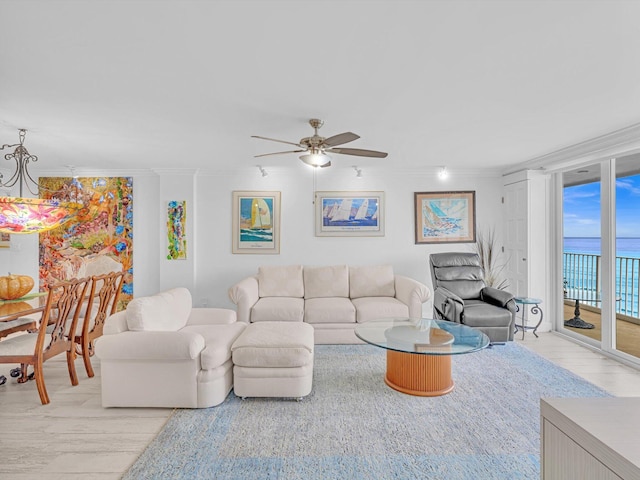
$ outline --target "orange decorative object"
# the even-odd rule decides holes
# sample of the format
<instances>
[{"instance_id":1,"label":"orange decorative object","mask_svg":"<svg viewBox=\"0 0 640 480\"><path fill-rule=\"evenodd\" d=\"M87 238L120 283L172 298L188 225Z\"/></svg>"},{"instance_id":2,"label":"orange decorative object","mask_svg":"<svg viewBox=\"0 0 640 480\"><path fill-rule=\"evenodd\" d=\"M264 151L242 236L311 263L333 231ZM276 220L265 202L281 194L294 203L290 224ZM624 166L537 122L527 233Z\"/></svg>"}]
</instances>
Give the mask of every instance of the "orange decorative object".
<instances>
[{"instance_id":1,"label":"orange decorative object","mask_svg":"<svg viewBox=\"0 0 640 480\"><path fill-rule=\"evenodd\" d=\"M387 370L385 378L385 383L392 388L406 394L421 396L439 396L451 392L454 388L454 383L451 376L451 355L424 355L387 350Z\"/></svg>"},{"instance_id":2,"label":"orange decorative object","mask_svg":"<svg viewBox=\"0 0 640 480\"><path fill-rule=\"evenodd\" d=\"M21 302L16 302L8 303L0 305L0 316L6 316L21 312L28 311L34 308L28 303L23 301Z\"/></svg>"},{"instance_id":3,"label":"orange decorative object","mask_svg":"<svg viewBox=\"0 0 640 480\"><path fill-rule=\"evenodd\" d=\"M81 204L61 201L54 199L46 199L11 197L0 197L0 232L12 234L25 234L43 232L53 229L73 219L82 206Z\"/></svg>"},{"instance_id":4,"label":"orange decorative object","mask_svg":"<svg viewBox=\"0 0 640 480\"><path fill-rule=\"evenodd\" d=\"M11 300L23 297L30 292L34 285L34 281L32 277L25 275L9 275L0 277L0 299L5 300Z\"/></svg>"}]
</instances>

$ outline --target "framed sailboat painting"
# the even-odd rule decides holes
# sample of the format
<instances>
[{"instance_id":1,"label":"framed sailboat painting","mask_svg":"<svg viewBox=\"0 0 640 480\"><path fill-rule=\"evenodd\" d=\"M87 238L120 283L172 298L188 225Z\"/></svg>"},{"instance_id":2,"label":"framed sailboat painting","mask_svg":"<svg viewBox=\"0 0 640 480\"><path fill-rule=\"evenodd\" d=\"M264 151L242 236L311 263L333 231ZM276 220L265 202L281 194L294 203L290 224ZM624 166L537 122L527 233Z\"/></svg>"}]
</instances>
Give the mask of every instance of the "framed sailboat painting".
<instances>
[{"instance_id":1,"label":"framed sailboat painting","mask_svg":"<svg viewBox=\"0 0 640 480\"><path fill-rule=\"evenodd\" d=\"M450 243L471 243L476 241L475 225L475 191L454 191L450 192L415 192L415 244Z\"/></svg>"},{"instance_id":2,"label":"framed sailboat painting","mask_svg":"<svg viewBox=\"0 0 640 480\"><path fill-rule=\"evenodd\" d=\"M232 250L233 254L280 254L280 192L252 191L232 191L233 198L232 215L233 221Z\"/></svg>"},{"instance_id":3,"label":"framed sailboat painting","mask_svg":"<svg viewBox=\"0 0 640 480\"><path fill-rule=\"evenodd\" d=\"M316 191L315 195L316 219L316 236L384 236L384 192L378 191Z\"/></svg>"}]
</instances>

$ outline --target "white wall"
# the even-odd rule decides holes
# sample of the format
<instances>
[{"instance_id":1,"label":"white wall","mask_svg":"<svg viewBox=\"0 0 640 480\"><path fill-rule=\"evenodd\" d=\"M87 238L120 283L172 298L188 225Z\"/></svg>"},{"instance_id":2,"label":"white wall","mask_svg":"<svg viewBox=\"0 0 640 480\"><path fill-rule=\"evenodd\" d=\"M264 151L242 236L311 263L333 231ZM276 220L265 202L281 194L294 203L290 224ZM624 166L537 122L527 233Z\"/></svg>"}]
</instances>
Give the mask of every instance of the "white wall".
<instances>
[{"instance_id":1,"label":"white wall","mask_svg":"<svg viewBox=\"0 0 640 480\"><path fill-rule=\"evenodd\" d=\"M377 171L363 167L364 178L357 179L353 170L335 168L318 171L316 190L377 190L385 192L385 237L316 237L314 231L313 178L311 170L301 164L301 168L284 169L272 172L266 177L262 177L257 169L236 174L202 175L198 177L196 258L197 268L194 302L200 305L203 301L212 306L233 307L227 296L227 288L244 277L257 273L257 266L279 264L327 265L342 264L361 265L391 263L396 273L409 276L431 286L428 258L429 253L444 251L469 251L472 244L415 245L414 218L414 192L462 190L476 190L477 227L494 226L499 239L502 233L501 209L502 179L501 175L483 176L478 174L452 175L444 182L432 173ZM281 242L279 255L231 254L231 195L232 190L280 191L282 196ZM427 304L424 313L430 315L431 304Z\"/></svg>"},{"instance_id":2,"label":"white wall","mask_svg":"<svg viewBox=\"0 0 640 480\"><path fill-rule=\"evenodd\" d=\"M187 175L164 171L134 176L134 296L147 295L169 287L183 285L191 289L195 306L204 305L233 308L226 292L231 285L245 277L256 273L258 266L279 264L328 265L343 264L360 265L389 263L393 266L396 273L409 276L431 286L428 258L429 253L445 251L469 251L472 244L415 245L414 218L414 192L476 190L477 227L494 227L498 238L502 238L502 176L496 173L468 172L464 174L453 172L444 182L433 173L362 167L364 178L357 179L353 170L347 167L333 167L318 171L315 190L376 190L385 192L385 237L316 237L314 233L313 177L311 169L302 164L290 168L270 169L268 177L262 177L257 168L239 171L213 172ZM231 253L231 202L233 190L280 191L282 196L280 255L235 255ZM166 200L187 200L188 260L166 261ZM0 272L7 270L37 276L37 236L12 236L13 247L8 251L0 251ZM127 176L127 172L108 172L112 176ZM425 315L431 315L431 303L424 308Z\"/></svg>"}]
</instances>

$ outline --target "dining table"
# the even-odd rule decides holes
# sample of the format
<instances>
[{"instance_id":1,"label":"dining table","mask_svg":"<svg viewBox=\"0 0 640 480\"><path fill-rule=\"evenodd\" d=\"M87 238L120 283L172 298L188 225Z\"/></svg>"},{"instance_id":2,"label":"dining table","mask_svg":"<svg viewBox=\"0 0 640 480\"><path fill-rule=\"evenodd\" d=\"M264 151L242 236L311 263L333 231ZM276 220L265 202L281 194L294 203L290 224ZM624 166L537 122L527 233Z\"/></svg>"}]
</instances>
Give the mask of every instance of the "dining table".
<instances>
[{"instance_id":1,"label":"dining table","mask_svg":"<svg viewBox=\"0 0 640 480\"><path fill-rule=\"evenodd\" d=\"M10 334L22 331L32 331L38 329L38 323L45 308L47 292L36 292L14 300L0 300L0 340ZM6 382L6 377L0 374L0 386Z\"/></svg>"},{"instance_id":2,"label":"dining table","mask_svg":"<svg viewBox=\"0 0 640 480\"><path fill-rule=\"evenodd\" d=\"M46 302L46 292L39 292L24 296L24 297L12 300L0 300L0 339L12 333L24 330L36 329L39 318L39 314L44 310Z\"/></svg>"}]
</instances>

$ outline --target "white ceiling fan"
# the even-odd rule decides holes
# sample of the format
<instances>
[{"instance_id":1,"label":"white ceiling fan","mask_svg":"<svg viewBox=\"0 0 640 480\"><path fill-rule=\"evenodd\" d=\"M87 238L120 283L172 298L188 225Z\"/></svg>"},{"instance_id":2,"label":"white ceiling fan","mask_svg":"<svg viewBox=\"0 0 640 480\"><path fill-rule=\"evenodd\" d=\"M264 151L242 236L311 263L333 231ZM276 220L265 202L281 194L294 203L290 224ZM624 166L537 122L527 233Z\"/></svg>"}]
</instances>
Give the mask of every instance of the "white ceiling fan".
<instances>
[{"instance_id":1,"label":"white ceiling fan","mask_svg":"<svg viewBox=\"0 0 640 480\"><path fill-rule=\"evenodd\" d=\"M366 157L383 158L387 157L388 153L379 151L351 148L336 147L355 140L361 137L351 132L346 132L326 138L318 135L318 130L323 126L324 122L319 119L310 119L309 123L314 130L314 136L303 138L297 143L260 136L251 136L255 138L293 145L301 149L256 155L255 158L273 155L278 155L290 153L306 153L298 158L305 163L314 167L327 167L331 166L331 157L328 155L332 153Z\"/></svg>"}]
</instances>

